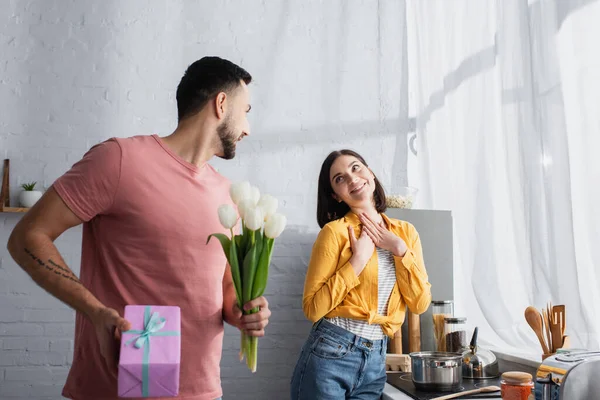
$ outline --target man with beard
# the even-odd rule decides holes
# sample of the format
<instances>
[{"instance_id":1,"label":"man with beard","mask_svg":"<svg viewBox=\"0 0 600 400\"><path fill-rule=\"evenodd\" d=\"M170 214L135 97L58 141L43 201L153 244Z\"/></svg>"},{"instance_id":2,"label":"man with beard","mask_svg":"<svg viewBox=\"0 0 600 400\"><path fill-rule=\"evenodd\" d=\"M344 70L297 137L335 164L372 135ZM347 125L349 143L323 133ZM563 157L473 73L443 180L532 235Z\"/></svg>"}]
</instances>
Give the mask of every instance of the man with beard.
<instances>
[{"instance_id":1,"label":"man with beard","mask_svg":"<svg viewBox=\"0 0 600 400\"><path fill-rule=\"evenodd\" d=\"M67 172L61 176L15 227L8 244L10 254L38 285L76 310L75 341L73 363L62 395L75 400L117 399L117 368L120 333L130 329L131 324L122 317L125 305L172 305L181 307L181 360L179 397L188 400L211 400L221 397L220 366L224 321L254 336L262 336L270 314L267 302L262 296L244 305L247 310L258 306L261 312L246 316L236 307L235 294L230 271L218 241L206 244L208 234L225 231L219 222L217 210L221 204L230 203L229 182L207 163L214 155L228 160L234 157L237 142L250 133L246 114L250 111L248 85L252 79L249 73L235 64L217 57L206 57L190 64L177 89L178 125L173 133L165 137L154 135L114 138L93 147ZM79 278L69 268L53 243L64 231L83 223L81 272Z\"/></svg>"}]
</instances>

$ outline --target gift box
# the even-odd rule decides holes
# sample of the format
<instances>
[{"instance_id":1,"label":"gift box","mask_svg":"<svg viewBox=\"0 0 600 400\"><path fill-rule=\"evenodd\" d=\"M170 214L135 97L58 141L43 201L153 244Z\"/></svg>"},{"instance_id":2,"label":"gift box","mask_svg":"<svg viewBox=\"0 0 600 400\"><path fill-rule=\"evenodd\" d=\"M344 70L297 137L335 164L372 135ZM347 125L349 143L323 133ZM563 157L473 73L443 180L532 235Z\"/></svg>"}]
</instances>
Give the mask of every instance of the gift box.
<instances>
[{"instance_id":1,"label":"gift box","mask_svg":"<svg viewBox=\"0 0 600 400\"><path fill-rule=\"evenodd\" d=\"M124 318L131 323L131 330L122 332L118 370L118 397L172 397L178 395L179 386L181 344L180 329L181 331L180 308L175 306L130 305L125 307Z\"/></svg>"}]
</instances>

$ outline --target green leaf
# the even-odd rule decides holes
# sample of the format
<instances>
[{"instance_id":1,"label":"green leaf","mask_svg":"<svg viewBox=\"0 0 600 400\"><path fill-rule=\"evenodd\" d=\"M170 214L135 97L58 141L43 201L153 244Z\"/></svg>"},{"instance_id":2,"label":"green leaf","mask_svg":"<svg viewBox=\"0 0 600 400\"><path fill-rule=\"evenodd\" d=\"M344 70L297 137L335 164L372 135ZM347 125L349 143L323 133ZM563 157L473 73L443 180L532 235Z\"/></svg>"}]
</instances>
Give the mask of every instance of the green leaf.
<instances>
[{"instance_id":1,"label":"green leaf","mask_svg":"<svg viewBox=\"0 0 600 400\"><path fill-rule=\"evenodd\" d=\"M224 234L219 233L215 233L208 236L206 244L208 244L210 241L212 237L216 237L220 242L224 252L229 262L229 256L231 244L231 240Z\"/></svg>"},{"instance_id":2,"label":"green leaf","mask_svg":"<svg viewBox=\"0 0 600 400\"><path fill-rule=\"evenodd\" d=\"M25 183L20 186L26 191L33 191L37 182L32 182L30 183Z\"/></svg>"},{"instance_id":3,"label":"green leaf","mask_svg":"<svg viewBox=\"0 0 600 400\"><path fill-rule=\"evenodd\" d=\"M245 254L244 255L249 251L251 243L250 244L252 235L253 237L253 232L247 228L244 223L242 235L242 240L241 244L242 248L242 254Z\"/></svg>"},{"instance_id":4,"label":"green leaf","mask_svg":"<svg viewBox=\"0 0 600 400\"><path fill-rule=\"evenodd\" d=\"M249 251L245 255L243 264L242 279L242 287L243 303L245 304L251 300L252 300L251 296L252 292L254 277L256 272L257 263L258 259L257 244L254 237L255 236L253 231L250 231L248 238L250 243L250 247Z\"/></svg>"},{"instance_id":5,"label":"green leaf","mask_svg":"<svg viewBox=\"0 0 600 400\"><path fill-rule=\"evenodd\" d=\"M241 310L243 306L242 290L242 286L241 277L238 259L236 242L238 241L234 239L231 242L230 250L228 259L232 274L232 279L234 284L238 306Z\"/></svg>"},{"instance_id":6,"label":"green leaf","mask_svg":"<svg viewBox=\"0 0 600 400\"><path fill-rule=\"evenodd\" d=\"M238 248L238 250L242 247L242 243L243 239L242 235L236 235L235 238L236 244Z\"/></svg>"},{"instance_id":7,"label":"green leaf","mask_svg":"<svg viewBox=\"0 0 600 400\"><path fill-rule=\"evenodd\" d=\"M259 257L262 251L262 250L264 243L264 238L260 231L255 231L255 242L257 246L257 257Z\"/></svg>"},{"instance_id":8,"label":"green leaf","mask_svg":"<svg viewBox=\"0 0 600 400\"><path fill-rule=\"evenodd\" d=\"M235 238L236 242L237 256L238 261L243 261L246 253L244 249L244 244L243 246L244 241L244 237L241 235L236 235Z\"/></svg>"},{"instance_id":9,"label":"green leaf","mask_svg":"<svg viewBox=\"0 0 600 400\"><path fill-rule=\"evenodd\" d=\"M274 243L274 239L263 237L264 245L261 251L253 284L252 294L252 298L256 298L262 296L265 292L268 280L268 272L271 259L272 251Z\"/></svg>"},{"instance_id":10,"label":"green leaf","mask_svg":"<svg viewBox=\"0 0 600 400\"><path fill-rule=\"evenodd\" d=\"M221 233L213 233L212 235L208 235L208 239L206 240L206 244L209 244L208 243L213 236L217 238L221 242L221 246L223 249L223 253L225 253L225 257L227 258L227 262L231 265L231 241L228 236Z\"/></svg>"}]
</instances>

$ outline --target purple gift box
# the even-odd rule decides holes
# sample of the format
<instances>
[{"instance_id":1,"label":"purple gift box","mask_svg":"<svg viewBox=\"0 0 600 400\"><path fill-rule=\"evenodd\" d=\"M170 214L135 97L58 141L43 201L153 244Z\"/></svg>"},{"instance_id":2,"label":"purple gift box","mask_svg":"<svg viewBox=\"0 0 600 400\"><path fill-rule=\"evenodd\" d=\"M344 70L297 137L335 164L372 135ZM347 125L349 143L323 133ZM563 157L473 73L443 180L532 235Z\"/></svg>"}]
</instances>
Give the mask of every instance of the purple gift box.
<instances>
[{"instance_id":1,"label":"purple gift box","mask_svg":"<svg viewBox=\"0 0 600 400\"><path fill-rule=\"evenodd\" d=\"M125 307L124 318L131 323L131 330L122 333L118 371L118 397L173 397L178 395L179 387L181 340L180 332L181 328L180 308L176 306L166 306L133 305Z\"/></svg>"}]
</instances>

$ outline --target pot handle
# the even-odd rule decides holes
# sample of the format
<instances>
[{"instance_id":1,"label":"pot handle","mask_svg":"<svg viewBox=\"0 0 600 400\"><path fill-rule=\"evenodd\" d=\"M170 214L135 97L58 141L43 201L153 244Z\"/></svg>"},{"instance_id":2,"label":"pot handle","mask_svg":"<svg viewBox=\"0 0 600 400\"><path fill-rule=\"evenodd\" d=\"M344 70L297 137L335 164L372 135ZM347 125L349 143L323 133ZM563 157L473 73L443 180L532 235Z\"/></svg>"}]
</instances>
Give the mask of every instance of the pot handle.
<instances>
[{"instance_id":1,"label":"pot handle","mask_svg":"<svg viewBox=\"0 0 600 400\"><path fill-rule=\"evenodd\" d=\"M454 360L431 360L429 364L430 368L454 368L460 365L458 362Z\"/></svg>"}]
</instances>

